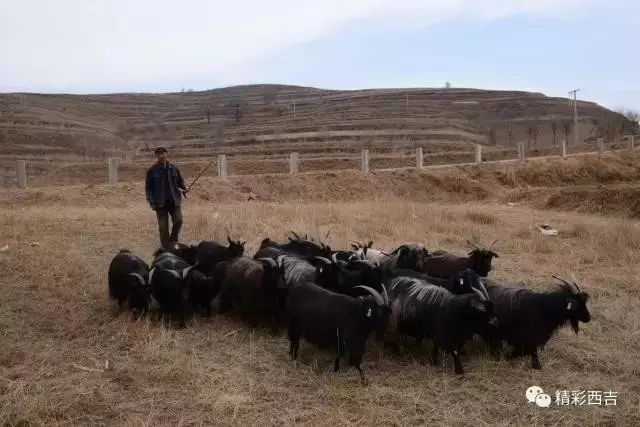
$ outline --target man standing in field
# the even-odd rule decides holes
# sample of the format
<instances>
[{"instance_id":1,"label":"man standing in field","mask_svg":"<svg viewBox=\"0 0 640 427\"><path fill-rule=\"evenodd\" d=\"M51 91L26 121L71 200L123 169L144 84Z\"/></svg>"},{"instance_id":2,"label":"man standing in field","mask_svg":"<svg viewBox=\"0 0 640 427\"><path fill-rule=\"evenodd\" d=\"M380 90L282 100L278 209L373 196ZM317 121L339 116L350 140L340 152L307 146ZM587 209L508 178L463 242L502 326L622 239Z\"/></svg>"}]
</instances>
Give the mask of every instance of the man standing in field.
<instances>
[{"instance_id":1,"label":"man standing in field","mask_svg":"<svg viewBox=\"0 0 640 427\"><path fill-rule=\"evenodd\" d=\"M161 244L163 248L168 248L179 241L179 234L183 223L183 219L181 209L181 199L187 192L184 181L177 166L169 162L167 157L168 151L165 147L159 146L154 151L157 162L147 171L145 188L147 200L157 216ZM169 215L173 223L171 233L169 233Z\"/></svg>"}]
</instances>

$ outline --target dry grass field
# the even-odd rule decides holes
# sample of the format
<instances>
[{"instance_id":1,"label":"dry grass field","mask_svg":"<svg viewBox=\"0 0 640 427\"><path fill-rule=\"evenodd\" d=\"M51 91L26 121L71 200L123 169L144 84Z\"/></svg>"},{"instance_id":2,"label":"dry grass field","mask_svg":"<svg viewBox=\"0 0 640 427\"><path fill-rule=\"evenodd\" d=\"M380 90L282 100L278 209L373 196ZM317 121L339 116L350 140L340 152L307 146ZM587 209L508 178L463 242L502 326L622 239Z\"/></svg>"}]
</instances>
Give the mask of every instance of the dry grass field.
<instances>
[{"instance_id":1,"label":"dry grass field","mask_svg":"<svg viewBox=\"0 0 640 427\"><path fill-rule=\"evenodd\" d=\"M328 241L332 247L346 246L348 239L372 239L383 249L405 241L423 242L427 247L463 251L466 238L485 243L499 238L494 277L538 289L552 288L551 274L575 274L591 297L590 308L593 318L576 337L568 328L560 331L541 354L542 371L530 370L529 360L505 361L492 358L481 343L472 343L464 360L465 378L455 376L450 358L437 368L427 364L428 346L417 348L408 340L399 356L370 342L364 365L370 384L363 388L355 371L346 367L334 375L330 355L303 342L297 367L289 361L287 337L248 328L232 315L195 318L181 331L152 316L134 322L128 313L117 315L117 308L107 297L106 273L109 260L124 246L150 260L157 243L155 216L144 202L141 184L122 184L115 188L89 185L0 191L0 245L10 247L0 256L0 425L269 425L273 424L358 425L640 425L640 288L640 225L638 211L625 205L638 202L639 157L627 155L598 160L581 159L537 165L484 165L478 168L384 172L364 176L357 173L232 178L228 183L205 179L184 206L185 224L182 240L221 239L228 234L248 240L249 255L265 235L281 241L291 228L322 237L331 229ZM540 408L528 404L523 393L532 384L552 393L557 389L618 391L616 407L579 406ZM543 237L534 226L545 221L561 230L558 237ZM597 193L625 195L598 206Z\"/></svg>"}]
</instances>

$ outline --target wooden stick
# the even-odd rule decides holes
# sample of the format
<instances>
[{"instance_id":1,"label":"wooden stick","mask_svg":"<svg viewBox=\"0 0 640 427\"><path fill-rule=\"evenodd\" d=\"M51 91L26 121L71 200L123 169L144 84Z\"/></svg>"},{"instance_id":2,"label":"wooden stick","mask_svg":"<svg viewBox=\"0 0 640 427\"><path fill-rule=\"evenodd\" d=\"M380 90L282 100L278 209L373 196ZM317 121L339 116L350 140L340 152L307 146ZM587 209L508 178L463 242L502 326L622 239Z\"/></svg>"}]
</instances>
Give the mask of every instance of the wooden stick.
<instances>
[{"instance_id":1,"label":"wooden stick","mask_svg":"<svg viewBox=\"0 0 640 427\"><path fill-rule=\"evenodd\" d=\"M188 192L202 175L210 166L213 162L213 160L211 160L200 172L188 187L186 191Z\"/></svg>"}]
</instances>

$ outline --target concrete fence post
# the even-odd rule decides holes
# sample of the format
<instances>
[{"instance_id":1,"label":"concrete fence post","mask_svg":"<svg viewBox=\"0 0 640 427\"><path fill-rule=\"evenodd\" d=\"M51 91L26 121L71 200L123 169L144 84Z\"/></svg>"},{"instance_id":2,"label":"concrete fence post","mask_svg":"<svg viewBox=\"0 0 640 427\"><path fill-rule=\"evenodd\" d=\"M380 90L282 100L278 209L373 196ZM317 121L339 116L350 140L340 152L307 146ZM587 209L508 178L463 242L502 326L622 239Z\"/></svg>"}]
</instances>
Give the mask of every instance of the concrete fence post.
<instances>
[{"instance_id":1,"label":"concrete fence post","mask_svg":"<svg viewBox=\"0 0 640 427\"><path fill-rule=\"evenodd\" d=\"M481 163L482 161L482 146L479 144L475 144L475 146L474 159L475 163Z\"/></svg>"},{"instance_id":2,"label":"concrete fence post","mask_svg":"<svg viewBox=\"0 0 640 427\"><path fill-rule=\"evenodd\" d=\"M293 175L297 174L299 170L299 154L296 152L291 152L290 155L289 164L290 168L290 174Z\"/></svg>"},{"instance_id":3,"label":"concrete fence post","mask_svg":"<svg viewBox=\"0 0 640 427\"><path fill-rule=\"evenodd\" d=\"M423 148L421 147L417 147L416 150L416 168L418 169L422 169L423 167Z\"/></svg>"},{"instance_id":4,"label":"concrete fence post","mask_svg":"<svg viewBox=\"0 0 640 427\"><path fill-rule=\"evenodd\" d=\"M629 135L628 148L629 151L634 151L635 147L635 136L633 135Z\"/></svg>"},{"instance_id":5,"label":"concrete fence post","mask_svg":"<svg viewBox=\"0 0 640 427\"><path fill-rule=\"evenodd\" d=\"M567 143L566 139L562 139L561 142L561 156L562 158L566 158L567 154Z\"/></svg>"},{"instance_id":6,"label":"concrete fence post","mask_svg":"<svg viewBox=\"0 0 640 427\"><path fill-rule=\"evenodd\" d=\"M108 184L113 186L118 184L118 159L116 158L110 157L112 158L108 158Z\"/></svg>"},{"instance_id":7,"label":"concrete fence post","mask_svg":"<svg viewBox=\"0 0 640 427\"><path fill-rule=\"evenodd\" d=\"M526 146L524 141L522 141L518 143L518 146L519 158L522 163L526 162Z\"/></svg>"},{"instance_id":8,"label":"concrete fence post","mask_svg":"<svg viewBox=\"0 0 640 427\"><path fill-rule=\"evenodd\" d=\"M597 152L599 156L602 155L602 154L604 150L604 138L598 138L597 141Z\"/></svg>"},{"instance_id":9,"label":"concrete fence post","mask_svg":"<svg viewBox=\"0 0 640 427\"><path fill-rule=\"evenodd\" d=\"M362 152L361 164L361 168L362 172L367 173L369 172L369 150L367 149L363 149Z\"/></svg>"},{"instance_id":10,"label":"concrete fence post","mask_svg":"<svg viewBox=\"0 0 640 427\"><path fill-rule=\"evenodd\" d=\"M24 160L18 160L17 163L17 167L16 171L17 175L17 182L18 188L19 188L23 189L27 187L26 163L26 161Z\"/></svg>"},{"instance_id":11,"label":"concrete fence post","mask_svg":"<svg viewBox=\"0 0 640 427\"><path fill-rule=\"evenodd\" d=\"M217 166L218 168L218 177L225 179L227 178L227 160L226 155L222 154L218 156Z\"/></svg>"}]
</instances>

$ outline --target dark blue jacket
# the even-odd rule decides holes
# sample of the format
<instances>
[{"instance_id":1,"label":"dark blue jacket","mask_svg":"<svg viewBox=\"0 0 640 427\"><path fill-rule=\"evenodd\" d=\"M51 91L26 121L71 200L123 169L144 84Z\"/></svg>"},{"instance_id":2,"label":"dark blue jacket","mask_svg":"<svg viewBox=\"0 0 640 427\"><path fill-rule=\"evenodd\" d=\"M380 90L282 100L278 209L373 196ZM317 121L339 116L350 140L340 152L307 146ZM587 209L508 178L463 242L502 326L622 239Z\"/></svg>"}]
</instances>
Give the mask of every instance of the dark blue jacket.
<instances>
[{"instance_id":1,"label":"dark blue jacket","mask_svg":"<svg viewBox=\"0 0 640 427\"><path fill-rule=\"evenodd\" d=\"M179 189L185 190L186 188L178 167L170 163L165 166L155 163L147 172L145 189L147 200L153 210L173 206L180 206L181 196Z\"/></svg>"}]
</instances>

